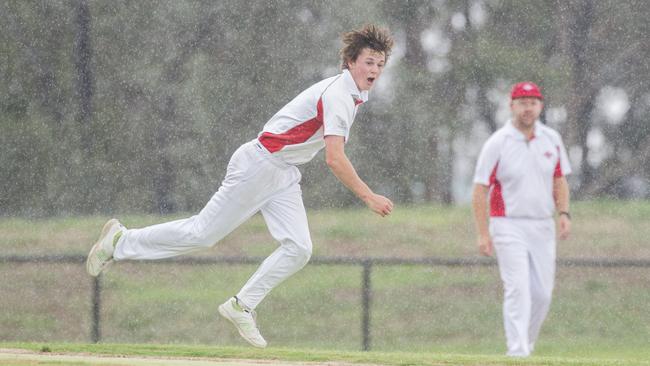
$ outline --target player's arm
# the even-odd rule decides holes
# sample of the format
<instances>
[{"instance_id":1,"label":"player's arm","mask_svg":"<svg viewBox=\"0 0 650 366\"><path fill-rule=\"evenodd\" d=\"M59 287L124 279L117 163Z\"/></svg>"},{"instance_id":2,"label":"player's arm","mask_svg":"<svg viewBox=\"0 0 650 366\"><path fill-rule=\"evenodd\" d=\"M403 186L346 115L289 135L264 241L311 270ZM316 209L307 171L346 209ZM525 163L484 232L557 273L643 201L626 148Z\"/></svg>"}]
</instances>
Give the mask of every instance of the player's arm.
<instances>
[{"instance_id":1,"label":"player's arm","mask_svg":"<svg viewBox=\"0 0 650 366\"><path fill-rule=\"evenodd\" d=\"M479 254L487 256L492 256L493 252L493 244L489 233L488 222L489 217L488 212L488 196L493 174L496 174L502 143L497 135L493 134L486 142L482 148L476 163L474 179L474 185L472 197L472 202L473 210L477 232L477 241L479 249Z\"/></svg>"},{"instance_id":2,"label":"player's arm","mask_svg":"<svg viewBox=\"0 0 650 366\"><path fill-rule=\"evenodd\" d=\"M560 176L558 177L554 177L553 184L553 194L557 211L559 214L558 218L559 224L559 235L560 239L566 239L569 237L571 229L571 221L569 213L569 200L570 192L567 180L565 176Z\"/></svg>"},{"instance_id":3,"label":"player's arm","mask_svg":"<svg viewBox=\"0 0 650 366\"><path fill-rule=\"evenodd\" d=\"M476 228L478 235L478 245L480 254L487 256L491 256L493 252L493 245L489 234L488 223L487 202L487 198L489 190L489 187L482 184L475 184L474 186L472 198L472 203L474 214Z\"/></svg>"},{"instance_id":4,"label":"player's arm","mask_svg":"<svg viewBox=\"0 0 650 366\"><path fill-rule=\"evenodd\" d=\"M347 157L344 150L344 136L329 135L325 137L325 152L326 162L333 174L374 212L382 216L389 215L393 208L393 204L388 198L374 193L358 175L352 164Z\"/></svg>"}]
</instances>

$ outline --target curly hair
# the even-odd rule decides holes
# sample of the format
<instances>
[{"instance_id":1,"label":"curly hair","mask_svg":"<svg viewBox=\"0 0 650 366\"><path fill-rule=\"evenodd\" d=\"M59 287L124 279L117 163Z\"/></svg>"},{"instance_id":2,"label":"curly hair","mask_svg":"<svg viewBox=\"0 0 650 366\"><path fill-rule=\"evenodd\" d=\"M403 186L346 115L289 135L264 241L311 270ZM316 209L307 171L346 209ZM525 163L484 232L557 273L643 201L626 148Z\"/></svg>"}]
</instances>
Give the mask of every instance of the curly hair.
<instances>
[{"instance_id":1,"label":"curly hair","mask_svg":"<svg viewBox=\"0 0 650 366\"><path fill-rule=\"evenodd\" d=\"M374 51L381 53L385 56L385 61L387 62L394 44L394 41L388 29L378 27L372 24L366 24L360 29L347 32L342 35L343 47L340 51L342 62L341 69L348 69L348 63L356 61L364 48L368 48Z\"/></svg>"}]
</instances>

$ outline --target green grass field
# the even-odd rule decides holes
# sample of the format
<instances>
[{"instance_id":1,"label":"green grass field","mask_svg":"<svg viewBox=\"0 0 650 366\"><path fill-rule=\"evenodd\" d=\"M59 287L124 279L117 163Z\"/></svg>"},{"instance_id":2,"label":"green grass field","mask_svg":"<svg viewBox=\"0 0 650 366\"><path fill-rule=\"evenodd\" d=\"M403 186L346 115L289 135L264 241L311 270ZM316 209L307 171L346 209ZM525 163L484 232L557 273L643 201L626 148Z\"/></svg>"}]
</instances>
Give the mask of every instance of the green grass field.
<instances>
[{"instance_id":1,"label":"green grass field","mask_svg":"<svg viewBox=\"0 0 650 366\"><path fill-rule=\"evenodd\" d=\"M282 358L276 354L344 355L338 360L380 364L443 364L444 358L452 360L452 364L500 364L505 349L501 322L501 289L496 267L374 266L372 284L371 349L385 353L355 353L361 346L361 267L310 265L275 290L259 308L259 326L272 347L286 347L259 356ZM193 349L206 355L230 352L224 346L241 347L245 344L231 327L216 316L216 306L238 290L255 268L253 265L181 266L167 264L118 263L103 277L102 340L106 345L55 345L72 351L117 353L130 349L129 346L111 346L114 343L165 344L166 346L133 346L134 354L154 354L169 349L181 356ZM532 364L628 364L650 358L650 268L559 268L555 297ZM314 256L402 257L476 257L473 225L468 207L397 207L395 214L382 220L364 209L310 211L310 226L313 234ZM43 342L89 342L91 281L80 264L0 264L0 342L37 342L21 346L38 348ZM650 259L650 202L582 202L573 206L573 238L558 245L559 257ZM85 254L107 217L53 218L48 220L0 219L0 247L4 255ZM199 256L252 255L265 256L276 247L258 215L212 249L194 254ZM169 219L153 216L120 217L129 228L165 221ZM232 348L239 358L257 358L256 352L246 348Z\"/></svg>"},{"instance_id":2,"label":"green grass field","mask_svg":"<svg viewBox=\"0 0 650 366\"><path fill-rule=\"evenodd\" d=\"M560 365L589 366L650 365L647 352L622 359L614 359L594 357L546 357L534 356L524 359L513 359L502 356L476 355L451 353L411 352L349 352L313 349L272 348L260 350L250 348L189 345L110 344L90 345L53 343L45 344L17 343L0 343L0 362L5 366L23 365L195 365L237 365L241 366L258 365L313 365L343 366L356 364L371 365L543 365L549 366ZM17 350L32 351L20 358L16 357Z\"/></svg>"}]
</instances>

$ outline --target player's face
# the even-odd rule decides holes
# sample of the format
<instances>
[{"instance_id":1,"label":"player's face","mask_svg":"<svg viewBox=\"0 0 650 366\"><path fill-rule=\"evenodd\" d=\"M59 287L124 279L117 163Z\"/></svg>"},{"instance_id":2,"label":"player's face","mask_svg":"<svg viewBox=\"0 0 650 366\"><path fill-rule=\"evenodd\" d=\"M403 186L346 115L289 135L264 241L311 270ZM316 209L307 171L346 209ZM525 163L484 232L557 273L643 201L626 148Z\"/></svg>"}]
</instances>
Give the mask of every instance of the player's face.
<instances>
[{"instance_id":1,"label":"player's face","mask_svg":"<svg viewBox=\"0 0 650 366\"><path fill-rule=\"evenodd\" d=\"M533 126L535 122L539 117L543 108L543 102L537 98L532 98L519 98L511 101L511 109L514 121L523 127L529 128Z\"/></svg>"},{"instance_id":2,"label":"player's face","mask_svg":"<svg viewBox=\"0 0 650 366\"><path fill-rule=\"evenodd\" d=\"M385 56L383 53L375 51L369 48L363 48L356 60L348 63L348 68L357 86L361 91L368 90L374 85L384 69L385 61Z\"/></svg>"}]
</instances>

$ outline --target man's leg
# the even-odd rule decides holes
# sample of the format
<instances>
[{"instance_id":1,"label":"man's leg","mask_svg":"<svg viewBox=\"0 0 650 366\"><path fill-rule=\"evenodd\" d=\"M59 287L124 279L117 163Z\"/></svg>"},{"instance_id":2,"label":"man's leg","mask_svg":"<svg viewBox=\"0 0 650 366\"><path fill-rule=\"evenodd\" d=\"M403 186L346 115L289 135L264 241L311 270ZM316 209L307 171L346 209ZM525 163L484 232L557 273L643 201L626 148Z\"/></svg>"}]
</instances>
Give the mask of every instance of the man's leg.
<instances>
[{"instance_id":1,"label":"man's leg","mask_svg":"<svg viewBox=\"0 0 650 366\"><path fill-rule=\"evenodd\" d=\"M134 259L160 259L179 255L212 246L258 211L267 199L273 195L276 188L268 184L268 178L272 176L277 168L264 159L250 144L244 144L232 155L226 175L221 186L198 215L188 218L138 229L127 230L118 241L114 255L115 260Z\"/></svg>"},{"instance_id":2,"label":"man's leg","mask_svg":"<svg viewBox=\"0 0 650 366\"><path fill-rule=\"evenodd\" d=\"M138 229L128 229L117 244L114 256L116 260L123 260L160 259L176 256L212 246L258 211L261 204L245 206L241 204L236 196L240 194L245 194L245 190L240 188L233 195L222 189L215 193L199 214L186 219L182 219Z\"/></svg>"},{"instance_id":3,"label":"man's leg","mask_svg":"<svg viewBox=\"0 0 650 366\"><path fill-rule=\"evenodd\" d=\"M529 330L529 339L531 352L533 351L535 343L537 339L542 325L548 313L551 302L555 276L556 260L555 223L551 220L546 221L541 221L531 228L530 256L531 315Z\"/></svg>"},{"instance_id":4,"label":"man's leg","mask_svg":"<svg viewBox=\"0 0 650 366\"><path fill-rule=\"evenodd\" d=\"M504 298L503 309L504 325L507 342L507 355L524 357L530 355L528 334L531 308L528 252L526 244L520 240L519 229L508 222L501 222L493 232L493 237L500 273L504 287ZM496 225L491 225L493 229Z\"/></svg>"},{"instance_id":5,"label":"man's leg","mask_svg":"<svg viewBox=\"0 0 650 366\"><path fill-rule=\"evenodd\" d=\"M271 235L281 244L261 265L239 292L237 296L244 304L253 309L257 306L272 289L303 267L308 261L312 252L312 246L306 214L301 195L300 186L297 184L286 192L271 199L261 210Z\"/></svg>"},{"instance_id":6,"label":"man's leg","mask_svg":"<svg viewBox=\"0 0 650 366\"><path fill-rule=\"evenodd\" d=\"M297 178L294 185L284 192L275 196L264 205L261 210L272 236L280 242L280 246L264 261L237 295L219 306L220 314L234 324L243 338L254 346L262 348L266 347L267 343L259 332L256 321L255 308L271 290L306 264L310 257L312 248L306 216L299 185L299 172L294 167Z\"/></svg>"}]
</instances>

